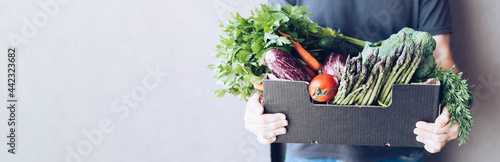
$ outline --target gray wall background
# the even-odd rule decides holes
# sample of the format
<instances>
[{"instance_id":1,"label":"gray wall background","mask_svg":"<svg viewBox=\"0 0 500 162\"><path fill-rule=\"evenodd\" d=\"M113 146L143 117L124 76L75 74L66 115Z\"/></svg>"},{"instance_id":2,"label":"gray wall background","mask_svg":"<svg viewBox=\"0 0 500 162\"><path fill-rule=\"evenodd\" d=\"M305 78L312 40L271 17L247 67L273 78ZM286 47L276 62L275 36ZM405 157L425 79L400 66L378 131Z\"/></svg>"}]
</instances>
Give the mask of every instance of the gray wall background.
<instances>
[{"instance_id":1,"label":"gray wall background","mask_svg":"<svg viewBox=\"0 0 500 162\"><path fill-rule=\"evenodd\" d=\"M450 4L452 16L453 33L451 37L451 43L454 60L461 70L471 83L476 84L474 89L477 98L472 109L473 115L475 122L468 140L466 144L459 147L457 140L448 143L442 151L429 157L430 161L497 161L495 156L499 151L500 138L496 135L500 132L500 118L500 59L499 54L500 48L497 44L498 40L500 20L494 17L500 13L497 9L500 7L500 1L490 0L449 0Z\"/></svg>"},{"instance_id":2,"label":"gray wall background","mask_svg":"<svg viewBox=\"0 0 500 162\"><path fill-rule=\"evenodd\" d=\"M0 67L6 67L6 51L10 45L18 48L18 76L17 140L16 155L7 154L7 144L0 144L0 161L66 161L69 156L86 161L269 161L269 146L258 144L252 134L244 129L243 117L245 102L231 96L216 99L209 91L219 88L206 66L216 61L212 56L220 31L217 20L229 16L231 12L238 12L247 17L251 9L266 1L221 0L199 1L190 0L182 1L123 1L115 0L103 1L39 0L10 1L2 0L0 7L0 51L5 54L0 59ZM453 52L457 64L474 85L478 98L473 110L475 122L470 138L465 146L458 147L456 141L450 142L440 153L429 156L430 161L491 161L498 150L500 130L498 126L500 87L499 63L497 39L498 31L498 1L490 0L467 1L463 0L451 0L454 32L452 39ZM6 143L8 112L4 107L0 112L0 141ZM26 41L17 45L8 39L14 34ZM0 72L0 85L6 85L6 69ZM6 87L4 86L0 102L6 106ZM109 129L99 128L103 122L111 125ZM48 10L41 4L53 3ZM156 70L160 70L162 75L154 74ZM127 104L126 100L133 102L132 106ZM33 30L23 33L28 28Z\"/></svg>"}]
</instances>

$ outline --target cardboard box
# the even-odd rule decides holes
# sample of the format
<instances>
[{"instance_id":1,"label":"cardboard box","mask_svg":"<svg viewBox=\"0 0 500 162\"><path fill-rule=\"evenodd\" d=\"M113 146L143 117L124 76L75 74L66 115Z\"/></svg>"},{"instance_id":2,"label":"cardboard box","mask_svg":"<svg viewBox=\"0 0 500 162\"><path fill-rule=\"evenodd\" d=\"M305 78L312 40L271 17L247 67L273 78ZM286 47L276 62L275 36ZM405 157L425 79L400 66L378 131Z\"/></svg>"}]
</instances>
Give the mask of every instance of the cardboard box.
<instances>
[{"instance_id":1,"label":"cardboard box","mask_svg":"<svg viewBox=\"0 0 500 162\"><path fill-rule=\"evenodd\" d=\"M380 106L358 106L352 105L346 106L319 104L313 104L309 94L307 82L300 81L272 80L267 77L263 81L264 90L262 103L265 109L265 113L284 113L287 117L289 123L286 134L277 136L276 143L303 143L357 145L374 146L409 147L423 147L424 145L416 140L416 136L413 132L417 121L421 121L434 122L440 112L439 105L439 96L440 84L438 80L434 79L433 83L427 84L415 84L393 85L393 103L386 107Z\"/></svg>"}]
</instances>

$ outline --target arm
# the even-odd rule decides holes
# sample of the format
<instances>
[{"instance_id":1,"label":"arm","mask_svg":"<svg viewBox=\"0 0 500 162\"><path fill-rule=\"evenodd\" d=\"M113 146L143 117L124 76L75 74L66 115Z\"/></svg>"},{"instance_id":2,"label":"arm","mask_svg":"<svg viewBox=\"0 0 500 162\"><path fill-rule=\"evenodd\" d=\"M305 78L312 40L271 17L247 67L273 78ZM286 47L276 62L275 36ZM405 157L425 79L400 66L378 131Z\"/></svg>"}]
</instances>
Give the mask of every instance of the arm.
<instances>
[{"instance_id":1,"label":"arm","mask_svg":"<svg viewBox=\"0 0 500 162\"><path fill-rule=\"evenodd\" d=\"M453 60L450 47L450 34L442 34L438 35L434 35L433 38L435 39L436 43L436 48L433 54L437 64L441 63L441 67L445 68L443 69L448 69L452 67L455 63ZM459 72L459 68L455 66L454 70L455 72Z\"/></svg>"},{"instance_id":2,"label":"arm","mask_svg":"<svg viewBox=\"0 0 500 162\"><path fill-rule=\"evenodd\" d=\"M425 144L424 148L431 153L436 153L440 151L446 144L448 142L454 139L456 139L458 130L458 122L451 126L449 120L450 116L447 107L444 107L443 112L437 118L434 123L429 123L422 121L417 122L414 132L417 135L416 140ZM452 58L450 47L450 34L434 35L433 37L436 41L436 48L433 54L437 63L441 63L441 67L447 69L451 68L455 64ZM457 72L460 70L455 66L454 71Z\"/></svg>"}]
</instances>

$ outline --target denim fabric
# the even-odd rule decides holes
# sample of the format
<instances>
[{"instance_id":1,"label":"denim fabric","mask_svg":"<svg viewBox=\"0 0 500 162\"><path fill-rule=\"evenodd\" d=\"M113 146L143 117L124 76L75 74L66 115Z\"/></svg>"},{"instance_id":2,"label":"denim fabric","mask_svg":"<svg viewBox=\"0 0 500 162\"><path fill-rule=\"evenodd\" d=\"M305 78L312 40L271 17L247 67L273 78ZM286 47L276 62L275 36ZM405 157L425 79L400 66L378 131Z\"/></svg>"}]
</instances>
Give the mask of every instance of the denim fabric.
<instances>
[{"instance_id":1,"label":"denim fabric","mask_svg":"<svg viewBox=\"0 0 500 162\"><path fill-rule=\"evenodd\" d=\"M424 162L424 160L425 156L424 156L423 152L415 152L410 154L401 156L395 158L378 161L381 162ZM294 157L287 153L285 158L285 162L344 162L346 161L335 159L306 159Z\"/></svg>"},{"instance_id":2,"label":"denim fabric","mask_svg":"<svg viewBox=\"0 0 500 162\"><path fill-rule=\"evenodd\" d=\"M343 160L331 159L305 159L292 156L290 154L286 153L285 160L285 162L344 162Z\"/></svg>"}]
</instances>

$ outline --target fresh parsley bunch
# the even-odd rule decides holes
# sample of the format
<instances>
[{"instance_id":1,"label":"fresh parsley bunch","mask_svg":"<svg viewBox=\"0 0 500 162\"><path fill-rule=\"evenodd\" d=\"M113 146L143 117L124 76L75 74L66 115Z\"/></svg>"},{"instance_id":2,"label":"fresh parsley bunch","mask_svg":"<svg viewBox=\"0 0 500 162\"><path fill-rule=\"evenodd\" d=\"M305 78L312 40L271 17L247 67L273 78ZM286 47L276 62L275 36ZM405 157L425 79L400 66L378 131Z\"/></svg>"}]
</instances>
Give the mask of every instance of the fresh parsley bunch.
<instances>
[{"instance_id":1,"label":"fresh parsley bunch","mask_svg":"<svg viewBox=\"0 0 500 162\"><path fill-rule=\"evenodd\" d=\"M308 33L317 33L317 24L313 23L309 21L309 14L306 13L307 6L288 6L282 7L278 5L266 5L262 4L260 9L255 9L249 18L243 18L238 13L231 18L226 24L220 23L223 32L220 37L221 44L217 45L215 57L220 59L218 63L209 65L210 69L214 70L215 78L219 84L223 84L226 88L213 91L220 98L227 93L229 93L245 100L256 90L253 85L262 81L263 77L263 73L270 72L264 65L264 59L263 55L265 51L271 48L278 48L290 52L292 47L291 43L287 37L279 36L276 31L279 29L284 32L295 38L307 38ZM303 42L305 39L297 39L298 42Z\"/></svg>"}]
</instances>

